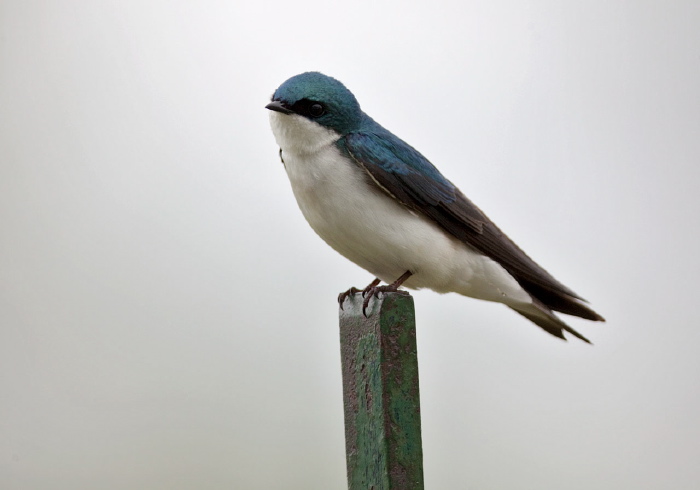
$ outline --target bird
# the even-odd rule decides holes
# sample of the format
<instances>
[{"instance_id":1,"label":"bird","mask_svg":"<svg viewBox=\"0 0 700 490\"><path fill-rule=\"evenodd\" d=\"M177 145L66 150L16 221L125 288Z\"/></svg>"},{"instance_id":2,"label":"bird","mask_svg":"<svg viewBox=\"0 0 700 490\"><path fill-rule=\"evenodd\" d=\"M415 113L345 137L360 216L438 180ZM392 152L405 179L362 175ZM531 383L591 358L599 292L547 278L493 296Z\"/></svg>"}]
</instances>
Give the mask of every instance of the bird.
<instances>
[{"instance_id":1,"label":"bird","mask_svg":"<svg viewBox=\"0 0 700 490\"><path fill-rule=\"evenodd\" d=\"M376 277L363 291L353 287L338 296L340 307L349 295L363 293L363 314L372 298L386 292L426 288L441 293L453 292L464 296L504 304L555 337L566 340L564 331L590 344L588 339L565 323L555 312L595 321L606 321L588 306L586 301L556 279L527 255L425 157L410 145L376 122L362 110L355 96L339 80L315 71L294 75L276 89L267 105L272 132L299 208L312 229L333 249Z\"/></svg>"}]
</instances>

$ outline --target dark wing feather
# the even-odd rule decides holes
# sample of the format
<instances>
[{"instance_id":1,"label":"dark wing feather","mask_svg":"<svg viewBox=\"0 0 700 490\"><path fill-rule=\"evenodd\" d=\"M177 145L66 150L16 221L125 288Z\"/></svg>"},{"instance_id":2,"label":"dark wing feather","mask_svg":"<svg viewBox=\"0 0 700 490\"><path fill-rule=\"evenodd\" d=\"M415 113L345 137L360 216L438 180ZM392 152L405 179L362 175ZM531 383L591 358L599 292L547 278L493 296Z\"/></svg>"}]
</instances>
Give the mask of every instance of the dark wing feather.
<instances>
[{"instance_id":1,"label":"dark wing feather","mask_svg":"<svg viewBox=\"0 0 700 490\"><path fill-rule=\"evenodd\" d=\"M551 309L591 320L603 320L598 314L580 302L582 298L558 281L529 257L516 245L476 206L468 199L427 160L417 151L382 128L375 131L349 133L339 141L339 146L362 168L368 173L376 184L408 208L425 215L458 239L501 264L519 283L529 293Z\"/></svg>"}]
</instances>

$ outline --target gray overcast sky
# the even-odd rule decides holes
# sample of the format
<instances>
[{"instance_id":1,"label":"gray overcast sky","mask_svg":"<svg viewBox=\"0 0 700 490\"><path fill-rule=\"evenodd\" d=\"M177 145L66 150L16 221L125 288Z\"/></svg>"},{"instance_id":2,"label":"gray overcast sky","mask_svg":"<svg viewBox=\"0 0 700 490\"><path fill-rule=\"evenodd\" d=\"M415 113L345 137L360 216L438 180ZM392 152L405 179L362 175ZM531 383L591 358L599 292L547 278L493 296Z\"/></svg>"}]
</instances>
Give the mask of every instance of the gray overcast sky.
<instances>
[{"instance_id":1,"label":"gray overcast sky","mask_svg":"<svg viewBox=\"0 0 700 490\"><path fill-rule=\"evenodd\" d=\"M453 295L416 291L426 487L432 489L508 490L543 489L700 489L700 332L697 305L700 132L700 5L697 1L367 2L254 2L2 1L0 5L0 487L4 489L342 489L346 484L336 294L352 285L365 285L372 277L329 249L308 227L294 201L263 109L278 84L301 71L318 70L344 81L371 116L419 149L534 258L608 319L606 325L570 320L596 346L557 341L506 308Z\"/></svg>"}]
</instances>

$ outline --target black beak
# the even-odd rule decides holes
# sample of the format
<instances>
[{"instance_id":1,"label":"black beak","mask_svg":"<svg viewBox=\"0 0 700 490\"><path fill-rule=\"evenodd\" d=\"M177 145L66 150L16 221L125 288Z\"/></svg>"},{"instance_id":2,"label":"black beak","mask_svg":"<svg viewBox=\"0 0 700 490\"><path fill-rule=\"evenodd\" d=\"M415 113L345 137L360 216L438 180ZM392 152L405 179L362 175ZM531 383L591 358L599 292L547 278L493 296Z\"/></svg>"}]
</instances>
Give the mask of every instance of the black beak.
<instances>
[{"instance_id":1,"label":"black beak","mask_svg":"<svg viewBox=\"0 0 700 490\"><path fill-rule=\"evenodd\" d=\"M278 112L285 114L291 114L295 112L289 108L283 101L274 100L266 105L265 108Z\"/></svg>"}]
</instances>

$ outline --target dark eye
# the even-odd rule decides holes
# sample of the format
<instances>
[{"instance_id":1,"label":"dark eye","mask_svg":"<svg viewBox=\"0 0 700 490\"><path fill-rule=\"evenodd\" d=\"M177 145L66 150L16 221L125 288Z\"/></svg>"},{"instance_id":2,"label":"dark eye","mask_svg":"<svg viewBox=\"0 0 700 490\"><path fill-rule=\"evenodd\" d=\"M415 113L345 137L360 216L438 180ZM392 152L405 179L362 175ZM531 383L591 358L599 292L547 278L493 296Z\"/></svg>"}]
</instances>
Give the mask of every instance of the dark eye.
<instances>
[{"instance_id":1,"label":"dark eye","mask_svg":"<svg viewBox=\"0 0 700 490\"><path fill-rule=\"evenodd\" d=\"M319 103L314 103L310 105L309 109L309 113L312 117L316 118L321 116L325 113L325 109L323 105Z\"/></svg>"},{"instance_id":2,"label":"dark eye","mask_svg":"<svg viewBox=\"0 0 700 490\"><path fill-rule=\"evenodd\" d=\"M294 103L291 107L292 111L307 118L313 119L318 118L322 116L327 112L325 104L305 98Z\"/></svg>"}]
</instances>

